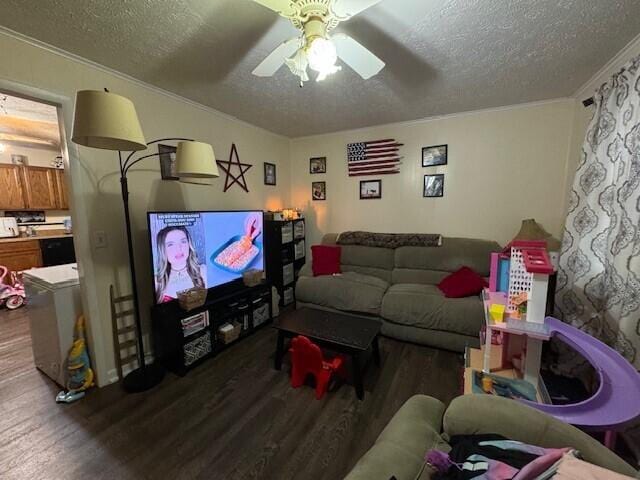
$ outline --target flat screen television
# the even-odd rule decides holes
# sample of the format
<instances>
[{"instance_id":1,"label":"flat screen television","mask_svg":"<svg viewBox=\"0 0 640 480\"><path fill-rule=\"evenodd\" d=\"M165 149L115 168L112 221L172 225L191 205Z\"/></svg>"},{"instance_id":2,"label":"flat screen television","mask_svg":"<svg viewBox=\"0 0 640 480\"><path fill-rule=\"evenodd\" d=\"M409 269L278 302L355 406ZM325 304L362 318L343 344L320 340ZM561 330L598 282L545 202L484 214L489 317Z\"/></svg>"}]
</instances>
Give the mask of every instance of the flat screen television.
<instances>
[{"instance_id":1,"label":"flat screen television","mask_svg":"<svg viewBox=\"0 0 640 480\"><path fill-rule=\"evenodd\" d=\"M264 270L263 221L263 211L247 211L158 212L148 212L148 219L152 258L154 282L155 302L162 303L176 299L178 292L195 286L211 289L234 283L239 284L242 278L242 273L249 269Z\"/></svg>"}]
</instances>

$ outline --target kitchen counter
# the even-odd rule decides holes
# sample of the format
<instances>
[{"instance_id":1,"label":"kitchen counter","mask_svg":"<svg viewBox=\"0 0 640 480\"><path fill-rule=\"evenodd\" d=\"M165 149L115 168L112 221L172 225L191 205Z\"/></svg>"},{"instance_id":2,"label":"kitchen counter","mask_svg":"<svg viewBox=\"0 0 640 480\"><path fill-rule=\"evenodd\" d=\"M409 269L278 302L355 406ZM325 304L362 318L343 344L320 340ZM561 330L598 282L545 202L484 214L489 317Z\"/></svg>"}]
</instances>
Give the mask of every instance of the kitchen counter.
<instances>
[{"instance_id":1,"label":"kitchen counter","mask_svg":"<svg viewBox=\"0 0 640 480\"><path fill-rule=\"evenodd\" d=\"M58 234L54 231L46 231L42 233L39 233L34 236L24 236L12 237L0 238L0 243L7 243L28 241L37 240L58 238L62 238L73 237L73 234L68 234L61 230Z\"/></svg>"}]
</instances>

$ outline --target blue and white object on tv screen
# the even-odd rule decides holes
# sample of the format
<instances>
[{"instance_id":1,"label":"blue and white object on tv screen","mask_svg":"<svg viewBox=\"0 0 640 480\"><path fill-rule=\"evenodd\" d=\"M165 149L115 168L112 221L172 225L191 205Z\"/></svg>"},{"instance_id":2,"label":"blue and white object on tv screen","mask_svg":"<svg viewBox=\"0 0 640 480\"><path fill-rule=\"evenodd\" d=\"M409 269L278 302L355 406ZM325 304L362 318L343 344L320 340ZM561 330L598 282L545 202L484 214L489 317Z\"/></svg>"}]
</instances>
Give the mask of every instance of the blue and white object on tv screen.
<instances>
[{"instance_id":1,"label":"blue and white object on tv screen","mask_svg":"<svg viewBox=\"0 0 640 480\"><path fill-rule=\"evenodd\" d=\"M252 268L264 271L263 232L263 211L221 211L219 212L153 212L148 214L154 277L156 303L162 303L177 298L177 292L196 286L211 288L225 284L241 278L243 272Z\"/></svg>"}]
</instances>

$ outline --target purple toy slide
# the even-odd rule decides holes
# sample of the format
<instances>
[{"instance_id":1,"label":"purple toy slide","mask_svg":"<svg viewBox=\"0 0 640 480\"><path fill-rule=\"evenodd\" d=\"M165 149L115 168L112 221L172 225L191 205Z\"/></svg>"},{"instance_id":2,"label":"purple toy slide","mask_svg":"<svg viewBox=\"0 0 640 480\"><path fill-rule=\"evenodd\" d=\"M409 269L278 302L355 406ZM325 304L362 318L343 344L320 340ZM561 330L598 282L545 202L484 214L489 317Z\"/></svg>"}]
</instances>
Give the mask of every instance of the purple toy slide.
<instances>
[{"instance_id":1,"label":"purple toy slide","mask_svg":"<svg viewBox=\"0 0 640 480\"><path fill-rule=\"evenodd\" d=\"M640 416L640 373L616 351L584 332L552 317L546 317L546 323L549 327L549 333L579 352L595 369L599 378L599 387L593 396L581 402L568 405L550 405L524 401L528 405L553 416L569 424L599 431L614 431L619 430Z\"/></svg>"}]
</instances>

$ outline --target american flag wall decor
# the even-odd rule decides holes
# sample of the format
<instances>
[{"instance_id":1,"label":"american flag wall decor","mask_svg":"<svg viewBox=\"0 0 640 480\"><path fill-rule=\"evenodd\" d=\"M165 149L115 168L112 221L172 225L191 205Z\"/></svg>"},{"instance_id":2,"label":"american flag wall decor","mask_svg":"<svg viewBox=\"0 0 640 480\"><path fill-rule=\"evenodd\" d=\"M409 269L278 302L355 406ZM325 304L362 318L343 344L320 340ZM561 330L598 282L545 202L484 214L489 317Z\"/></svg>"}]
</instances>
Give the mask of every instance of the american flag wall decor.
<instances>
[{"instance_id":1,"label":"american flag wall decor","mask_svg":"<svg viewBox=\"0 0 640 480\"><path fill-rule=\"evenodd\" d=\"M349 143L347 147L348 176L367 176L387 174L398 174L402 158L399 154L399 149L403 144L399 143L394 139L383 139L383 140Z\"/></svg>"}]
</instances>

